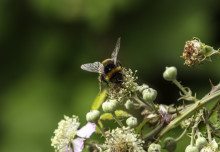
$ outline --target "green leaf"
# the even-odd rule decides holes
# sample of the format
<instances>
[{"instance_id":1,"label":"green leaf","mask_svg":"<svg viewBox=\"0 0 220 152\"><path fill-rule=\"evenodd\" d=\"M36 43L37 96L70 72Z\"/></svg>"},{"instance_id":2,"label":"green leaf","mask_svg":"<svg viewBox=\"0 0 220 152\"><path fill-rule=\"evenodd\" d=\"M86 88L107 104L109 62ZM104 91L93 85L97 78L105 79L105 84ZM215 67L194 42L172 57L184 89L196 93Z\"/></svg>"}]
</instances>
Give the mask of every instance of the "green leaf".
<instances>
[{"instance_id":1,"label":"green leaf","mask_svg":"<svg viewBox=\"0 0 220 152\"><path fill-rule=\"evenodd\" d=\"M101 115L100 118L102 120L113 120L114 118L111 113L105 113Z\"/></svg>"},{"instance_id":2,"label":"green leaf","mask_svg":"<svg viewBox=\"0 0 220 152\"><path fill-rule=\"evenodd\" d=\"M116 110L115 113L117 117L121 118L125 118L130 117L130 116L131 115L126 112L122 110Z\"/></svg>"},{"instance_id":3,"label":"green leaf","mask_svg":"<svg viewBox=\"0 0 220 152\"><path fill-rule=\"evenodd\" d=\"M146 119L141 122L143 123L140 123L136 130L136 134L140 134L142 129L144 126L150 119Z\"/></svg>"},{"instance_id":4,"label":"green leaf","mask_svg":"<svg viewBox=\"0 0 220 152\"><path fill-rule=\"evenodd\" d=\"M98 120L99 127L100 126L103 130L103 125L101 121L102 120ZM96 131L95 132L99 134L101 134L101 133L100 129L96 126Z\"/></svg>"},{"instance_id":5,"label":"green leaf","mask_svg":"<svg viewBox=\"0 0 220 152\"><path fill-rule=\"evenodd\" d=\"M98 110L99 108L105 100L106 96L106 91L107 93L106 89L103 91L97 96L92 105L91 110Z\"/></svg>"},{"instance_id":6,"label":"green leaf","mask_svg":"<svg viewBox=\"0 0 220 152\"><path fill-rule=\"evenodd\" d=\"M115 113L118 118L126 118L130 116L128 113L122 110L116 110ZM105 113L100 116L100 120L113 120L114 118L111 113Z\"/></svg>"}]
</instances>

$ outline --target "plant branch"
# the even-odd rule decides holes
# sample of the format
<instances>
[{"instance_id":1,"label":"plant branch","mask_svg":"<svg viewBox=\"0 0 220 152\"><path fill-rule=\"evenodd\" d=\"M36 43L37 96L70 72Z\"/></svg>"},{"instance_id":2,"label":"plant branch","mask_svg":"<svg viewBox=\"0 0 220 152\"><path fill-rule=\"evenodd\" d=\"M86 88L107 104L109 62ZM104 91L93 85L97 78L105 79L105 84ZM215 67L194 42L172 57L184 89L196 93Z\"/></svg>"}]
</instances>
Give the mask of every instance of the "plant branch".
<instances>
[{"instance_id":1,"label":"plant branch","mask_svg":"<svg viewBox=\"0 0 220 152\"><path fill-rule=\"evenodd\" d=\"M172 129L176 127L184 120L193 114L194 112L203 107L207 104L213 101L213 100L220 99L220 90L219 90L208 96L206 96L200 100L199 100L195 103L186 109L181 111L179 115L174 119L160 132L158 137L159 139L167 132Z\"/></svg>"},{"instance_id":2,"label":"plant branch","mask_svg":"<svg viewBox=\"0 0 220 152\"><path fill-rule=\"evenodd\" d=\"M180 81L177 81L176 79L172 81L185 95L189 95L185 88L178 82Z\"/></svg>"},{"instance_id":3,"label":"plant branch","mask_svg":"<svg viewBox=\"0 0 220 152\"><path fill-rule=\"evenodd\" d=\"M116 112L113 112L111 113L116 121L119 125L121 127L123 127L123 124L122 123L118 118L115 113Z\"/></svg>"}]
</instances>

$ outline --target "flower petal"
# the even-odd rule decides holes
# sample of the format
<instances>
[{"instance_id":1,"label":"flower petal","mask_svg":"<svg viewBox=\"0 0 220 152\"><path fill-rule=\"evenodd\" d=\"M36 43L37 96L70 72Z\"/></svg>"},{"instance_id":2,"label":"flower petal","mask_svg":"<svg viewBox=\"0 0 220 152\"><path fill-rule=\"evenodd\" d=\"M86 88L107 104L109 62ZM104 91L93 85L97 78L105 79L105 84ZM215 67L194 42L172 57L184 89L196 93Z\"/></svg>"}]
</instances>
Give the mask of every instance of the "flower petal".
<instances>
[{"instance_id":1,"label":"flower petal","mask_svg":"<svg viewBox=\"0 0 220 152\"><path fill-rule=\"evenodd\" d=\"M77 134L79 137L88 138L95 132L96 128L96 127L95 123L88 122L88 123L79 130L78 129Z\"/></svg>"},{"instance_id":2,"label":"flower petal","mask_svg":"<svg viewBox=\"0 0 220 152\"><path fill-rule=\"evenodd\" d=\"M71 149L68 145L66 148L66 152L73 152L72 147Z\"/></svg>"},{"instance_id":3,"label":"flower petal","mask_svg":"<svg viewBox=\"0 0 220 152\"><path fill-rule=\"evenodd\" d=\"M84 147L84 143L83 139L79 138L77 138L73 140L73 142L74 152L81 152Z\"/></svg>"}]
</instances>

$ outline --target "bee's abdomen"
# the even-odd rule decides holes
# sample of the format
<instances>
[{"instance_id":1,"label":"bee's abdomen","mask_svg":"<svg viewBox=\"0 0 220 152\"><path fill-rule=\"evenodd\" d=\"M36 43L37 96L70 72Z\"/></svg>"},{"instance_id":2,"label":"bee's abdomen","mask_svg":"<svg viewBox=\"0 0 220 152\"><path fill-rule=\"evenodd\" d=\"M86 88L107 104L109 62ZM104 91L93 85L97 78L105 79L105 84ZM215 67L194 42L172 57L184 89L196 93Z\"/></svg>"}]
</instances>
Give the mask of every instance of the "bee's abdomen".
<instances>
[{"instance_id":1,"label":"bee's abdomen","mask_svg":"<svg viewBox=\"0 0 220 152\"><path fill-rule=\"evenodd\" d=\"M119 65L118 67L116 67L106 74L105 79L108 81L110 81L114 83L117 83L117 81L122 79L121 68Z\"/></svg>"},{"instance_id":2,"label":"bee's abdomen","mask_svg":"<svg viewBox=\"0 0 220 152\"><path fill-rule=\"evenodd\" d=\"M104 72L103 77L104 75L104 80L107 82L117 83L121 83L122 81L122 76L121 67L118 61L116 64L117 65L115 65L113 60L111 59L107 59L102 62L102 63L104 67Z\"/></svg>"}]
</instances>

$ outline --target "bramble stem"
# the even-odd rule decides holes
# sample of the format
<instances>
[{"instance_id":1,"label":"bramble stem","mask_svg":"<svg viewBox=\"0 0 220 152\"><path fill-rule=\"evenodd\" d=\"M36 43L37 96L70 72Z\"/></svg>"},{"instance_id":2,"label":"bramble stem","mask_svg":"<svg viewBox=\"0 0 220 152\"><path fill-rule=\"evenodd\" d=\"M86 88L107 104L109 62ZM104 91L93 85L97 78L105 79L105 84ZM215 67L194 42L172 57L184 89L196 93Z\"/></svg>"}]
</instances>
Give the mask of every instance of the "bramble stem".
<instances>
[{"instance_id":1,"label":"bramble stem","mask_svg":"<svg viewBox=\"0 0 220 152\"><path fill-rule=\"evenodd\" d=\"M154 137L162 128L164 125L162 122L160 125L159 125L154 129L150 132L144 136L143 137L144 140L147 140Z\"/></svg>"},{"instance_id":2,"label":"bramble stem","mask_svg":"<svg viewBox=\"0 0 220 152\"><path fill-rule=\"evenodd\" d=\"M220 99L220 90L217 91L208 96L206 96L200 100L199 100L195 103L186 109L181 111L179 115L174 119L164 128L163 129L159 134L158 138L160 139L165 133L172 129L176 127L184 120L193 114L194 112L203 107L207 104L213 101L213 100Z\"/></svg>"},{"instance_id":3,"label":"bramble stem","mask_svg":"<svg viewBox=\"0 0 220 152\"><path fill-rule=\"evenodd\" d=\"M188 93L184 87L178 82L180 81L177 81L176 79L172 81L185 95L188 95Z\"/></svg>"},{"instance_id":4,"label":"bramble stem","mask_svg":"<svg viewBox=\"0 0 220 152\"><path fill-rule=\"evenodd\" d=\"M98 122L94 124L96 124L96 125L99 129L104 137L105 137L105 133L103 129L99 126Z\"/></svg>"},{"instance_id":5,"label":"bramble stem","mask_svg":"<svg viewBox=\"0 0 220 152\"><path fill-rule=\"evenodd\" d=\"M133 98L135 100L142 106L147 107L145 108L149 108L155 112L158 113L158 112L153 102L151 101L147 102L143 101L142 97L140 100L139 98L136 94ZM142 100L141 101L141 99L142 99Z\"/></svg>"},{"instance_id":6,"label":"bramble stem","mask_svg":"<svg viewBox=\"0 0 220 152\"><path fill-rule=\"evenodd\" d=\"M150 104L146 103L141 100L136 96L135 96L132 98L140 104L140 106L147 108L151 108L149 109L153 110L152 106Z\"/></svg>"},{"instance_id":7,"label":"bramble stem","mask_svg":"<svg viewBox=\"0 0 220 152\"><path fill-rule=\"evenodd\" d=\"M123 125L121 121L119 120L115 114L115 112L112 112L112 114L114 118L121 128L122 126L123 128Z\"/></svg>"},{"instance_id":8,"label":"bramble stem","mask_svg":"<svg viewBox=\"0 0 220 152\"><path fill-rule=\"evenodd\" d=\"M206 123L206 128L208 136L208 140L210 144L212 140L211 133L210 128L211 130L209 123Z\"/></svg>"},{"instance_id":9,"label":"bramble stem","mask_svg":"<svg viewBox=\"0 0 220 152\"><path fill-rule=\"evenodd\" d=\"M201 116L200 115L196 117L194 125L192 128L191 139L191 144L190 142L191 146L194 146L195 142L195 138L193 137L195 137L195 133L197 129Z\"/></svg>"},{"instance_id":10,"label":"bramble stem","mask_svg":"<svg viewBox=\"0 0 220 152\"><path fill-rule=\"evenodd\" d=\"M105 146L95 143L88 142L84 142L84 144L94 148L97 149L97 146L101 148L105 148Z\"/></svg>"},{"instance_id":11,"label":"bramble stem","mask_svg":"<svg viewBox=\"0 0 220 152\"><path fill-rule=\"evenodd\" d=\"M182 137L186 134L188 129L186 128L179 137L174 140L177 142L180 140L181 140Z\"/></svg>"}]
</instances>

